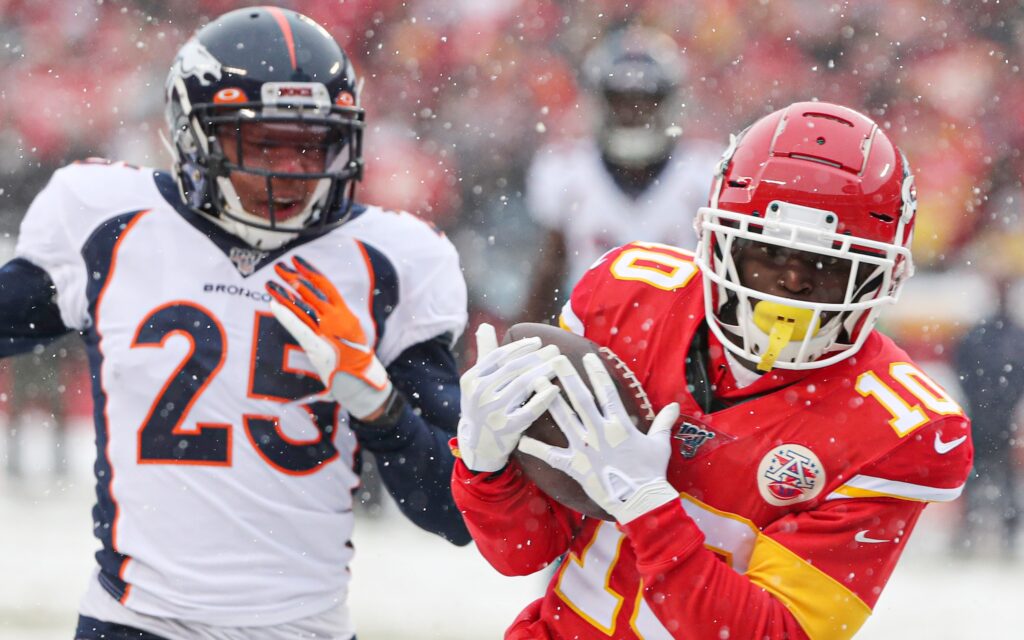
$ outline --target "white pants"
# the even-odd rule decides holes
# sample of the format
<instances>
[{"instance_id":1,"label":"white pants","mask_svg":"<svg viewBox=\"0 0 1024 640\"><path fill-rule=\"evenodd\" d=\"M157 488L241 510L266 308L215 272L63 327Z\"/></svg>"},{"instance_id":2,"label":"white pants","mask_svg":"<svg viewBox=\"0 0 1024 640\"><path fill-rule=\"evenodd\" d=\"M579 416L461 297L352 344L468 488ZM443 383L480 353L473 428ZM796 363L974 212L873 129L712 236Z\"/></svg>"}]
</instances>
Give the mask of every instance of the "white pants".
<instances>
[{"instance_id":1,"label":"white pants","mask_svg":"<svg viewBox=\"0 0 1024 640\"><path fill-rule=\"evenodd\" d=\"M80 605L79 614L101 621L130 626L172 640L291 640L304 639L327 640L351 640L354 636L354 629L347 605L343 602L324 612L294 621L271 626L231 627L216 626L176 619L156 617L134 612L113 598L100 584L95 572Z\"/></svg>"}]
</instances>

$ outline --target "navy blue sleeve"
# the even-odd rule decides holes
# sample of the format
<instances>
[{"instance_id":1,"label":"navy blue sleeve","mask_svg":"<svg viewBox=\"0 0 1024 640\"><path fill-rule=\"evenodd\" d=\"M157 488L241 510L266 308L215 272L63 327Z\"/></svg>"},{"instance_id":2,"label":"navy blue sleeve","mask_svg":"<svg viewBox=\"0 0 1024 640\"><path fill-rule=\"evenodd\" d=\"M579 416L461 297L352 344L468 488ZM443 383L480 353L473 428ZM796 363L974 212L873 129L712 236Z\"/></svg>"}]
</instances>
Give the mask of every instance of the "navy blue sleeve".
<instances>
[{"instance_id":1,"label":"navy blue sleeve","mask_svg":"<svg viewBox=\"0 0 1024 640\"><path fill-rule=\"evenodd\" d=\"M46 271L22 258L16 258L0 267L0 358L30 351L39 346L44 345L64 335L70 331L63 323L56 301L56 288Z\"/></svg>"},{"instance_id":2,"label":"navy blue sleeve","mask_svg":"<svg viewBox=\"0 0 1024 640\"><path fill-rule=\"evenodd\" d=\"M408 403L395 426L385 429L362 424L353 419L352 427L361 445L374 454L383 482L403 513L421 528L441 536L456 545L467 545L471 539L452 497L450 486L454 458L447 443L450 437L455 434L460 412L459 373L446 335L409 347L387 369L395 388L404 395Z\"/></svg>"}]
</instances>

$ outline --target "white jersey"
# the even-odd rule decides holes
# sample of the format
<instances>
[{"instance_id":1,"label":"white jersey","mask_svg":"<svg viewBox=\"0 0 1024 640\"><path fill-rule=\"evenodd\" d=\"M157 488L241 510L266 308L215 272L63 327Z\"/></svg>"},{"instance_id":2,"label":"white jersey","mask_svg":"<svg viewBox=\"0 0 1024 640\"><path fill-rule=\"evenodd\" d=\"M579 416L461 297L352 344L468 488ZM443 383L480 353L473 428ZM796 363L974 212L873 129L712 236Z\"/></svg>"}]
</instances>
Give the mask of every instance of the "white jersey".
<instances>
[{"instance_id":1,"label":"white jersey","mask_svg":"<svg viewBox=\"0 0 1024 640\"><path fill-rule=\"evenodd\" d=\"M677 147L667 165L655 181L634 199L620 189L604 165L599 148L592 139L552 145L539 150L526 177L527 205L531 215L543 228L560 231L564 235L567 253L567 285L575 283L595 261L612 248L634 241L651 241L692 248L697 246L693 220L699 207L706 206L714 169L721 156L721 148L703 141L685 140Z\"/></svg>"},{"instance_id":2,"label":"white jersey","mask_svg":"<svg viewBox=\"0 0 1024 640\"><path fill-rule=\"evenodd\" d=\"M411 345L447 333L454 341L466 323L466 290L455 250L447 239L413 216L369 207L349 222L321 236L270 253L251 250L198 215L179 208L177 189L169 175L122 165L77 164L60 170L32 204L22 226L16 254L47 271L57 287L57 303L66 327L83 330L92 368L97 434L97 505L94 510L101 584L133 612L218 625L273 625L324 612L345 600L349 578L357 442L339 405L317 396L324 388L304 352L271 314L265 286L275 262L298 254L331 278L370 337L376 337L378 355L385 367Z\"/></svg>"}]
</instances>

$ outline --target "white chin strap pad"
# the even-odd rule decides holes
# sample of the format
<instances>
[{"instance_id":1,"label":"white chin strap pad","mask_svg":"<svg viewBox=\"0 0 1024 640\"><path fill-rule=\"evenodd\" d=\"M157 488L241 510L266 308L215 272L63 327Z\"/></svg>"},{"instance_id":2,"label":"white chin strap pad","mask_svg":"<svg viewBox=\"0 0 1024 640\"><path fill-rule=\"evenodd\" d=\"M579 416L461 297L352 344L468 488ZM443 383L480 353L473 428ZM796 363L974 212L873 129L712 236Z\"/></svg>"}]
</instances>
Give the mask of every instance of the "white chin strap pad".
<instances>
[{"instance_id":1,"label":"white chin strap pad","mask_svg":"<svg viewBox=\"0 0 1024 640\"><path fill-rule=\"evenodd\" d=\"M319 179L312 195L303 211L279 226L280 230L264 229L253 225L265 225L269 222L264 218L251 213L244 209L231 180L226 177L217 177L217 185L223 198L223 209L235 218L218 216L212 218L217 224L230 233L238 237L254 248L273 250L282 246L296 237L299 230L305 227L312 215L316 204L325 198L330 185L330 179Z\"/></svg>"}]
</instances>

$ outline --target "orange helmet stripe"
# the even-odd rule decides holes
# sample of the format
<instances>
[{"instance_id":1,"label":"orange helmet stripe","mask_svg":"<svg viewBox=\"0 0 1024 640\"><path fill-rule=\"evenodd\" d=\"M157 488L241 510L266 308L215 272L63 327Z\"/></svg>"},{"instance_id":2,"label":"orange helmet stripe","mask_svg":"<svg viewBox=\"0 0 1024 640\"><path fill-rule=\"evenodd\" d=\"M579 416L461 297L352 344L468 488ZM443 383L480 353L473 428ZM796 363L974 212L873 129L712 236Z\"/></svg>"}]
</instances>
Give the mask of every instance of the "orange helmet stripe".
<instances>
[{"instance_id":1,"label":"orange helmet stripe","mask_svg":"<svg viewBox=\"0 0 1024 640\"><path fill-rule=\"evenodd\" d=\"M282 31L289 54L291 63L293 70L297 68L294 38L289 24L287 18L282 10L276 7L267 6L265 8L274 18Z\"/></svg>"}]
</instances>

